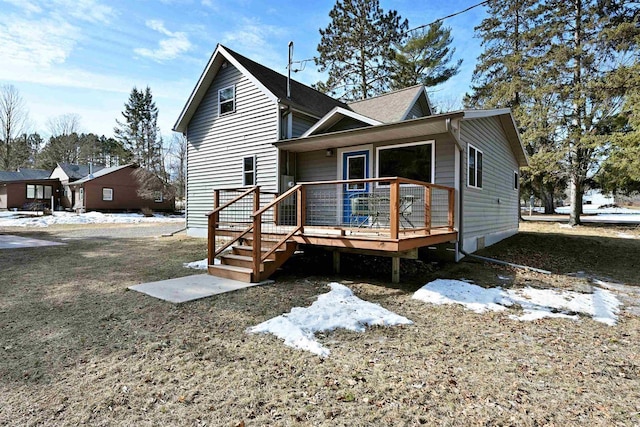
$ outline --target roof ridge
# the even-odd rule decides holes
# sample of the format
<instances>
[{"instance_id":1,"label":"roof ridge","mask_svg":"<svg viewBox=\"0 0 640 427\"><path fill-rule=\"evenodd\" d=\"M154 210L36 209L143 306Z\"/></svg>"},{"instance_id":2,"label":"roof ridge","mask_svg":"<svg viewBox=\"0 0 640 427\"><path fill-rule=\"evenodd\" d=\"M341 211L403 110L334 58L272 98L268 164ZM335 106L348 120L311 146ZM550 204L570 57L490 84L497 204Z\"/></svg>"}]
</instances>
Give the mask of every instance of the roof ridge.
<instances>
[{"instance_id":1,"label":"roof ridge","mask_svg":"<svg viewBox=\"0 0 640 427\"><path fill-rule=\"evenodd\" d=\"M239 53L225 45L221 44L219 45L228 51L232 55L241 57L243 60L248 61L265 70L269 72L277 74L285 79L289 77L275 70L257 62ZM336 102L343 104L344 106L348 106L348 104L333 97L314 88L295 79L291 78L291 82L304 86L308 89L312 90L321 95L329 98Z\"/></svg>"},{"instance_id":2,"label":"roof ridge","mask_svg":"<svg viewBox=\"0 0 640 427\"><path fill-rule=\"evenodd\" d=\"M419 87L423 87L425 86L421 84L417 84L415 85L391 91L371 97L362 99L355 101L349 102L348 105L354 104L371 100L398 93Z\"/></svg>"}]
</instances>

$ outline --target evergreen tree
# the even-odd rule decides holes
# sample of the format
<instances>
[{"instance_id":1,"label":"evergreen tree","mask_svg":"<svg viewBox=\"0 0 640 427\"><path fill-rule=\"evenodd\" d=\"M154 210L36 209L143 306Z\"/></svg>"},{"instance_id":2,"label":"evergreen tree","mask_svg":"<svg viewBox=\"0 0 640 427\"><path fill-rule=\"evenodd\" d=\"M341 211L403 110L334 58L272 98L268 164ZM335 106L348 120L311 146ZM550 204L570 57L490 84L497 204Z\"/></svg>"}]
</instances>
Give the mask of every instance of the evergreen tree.
<instances>
[{"instance_id":1,"label":"evergreen tree","mask_svg":"<svg viewBox=\"0 0 640 427\"><path fill-rule=\"evenodd\" d=\"M462 59L458 60L454 65L449 65L455 50L449 47L452 42L451 29L442 27L442 22L438 22L422 30L412 33L396 52L392 75L391 89L400 89L418 84L422 84L427 87L433 87L448 80L459 72Z\"/></svg>"},{"instance_id":2,"label":"evergreen tree","mask_svg":"<svg viewBox=\"0 0 640 427\"><path fill-rule=\"evenodd\" d=\"M625 56L625 50L634 50L633 46L629 44L622 46L610 42L610 37L624 20L616 23L611 14L607 13L603 5L619 6L624 11L628 10L623 3L611 0L546 0L538 10L545 24L542 33L548 42L544 58L549 67L551 78L551 90L558 95L558 116L560 120L557 135L566 159L571 194L570 225L579 225L585 185L598 166L605 154L610 137L603 133L601 124L617 114L625 92L611 83L610 76L614 75L621 65L619 59Z\"/></svg>"},{"instance_id":3,"label":"evergreen tree","mask_svg":"<svg viewBox=\"0 0 640 427\"><path fill-rule=\"evenodd\" d=\"M123 122L116 120L118 126L114 128L115 139L120 142L124 148L132 153L132 161L144 168L160 176L164 174L163 163L162 143L157 125L158 110L153 99L149 86L143 91L134 87L122 113L125 120Z\"/></svg>"},{"instance_id":4,"label":"evergreen tree","mask_svg":"<svg viewBox=\"0 0 640 427\"><path fill-rule=\"evenodd\" d=\"M385 13L380 7L378 0L338 0L329 14L331 22L327 28L320 30L321 40L318 46L319 57L315 61L321 72L327 71L329 76L326 82L320 82L315 86L320 90L345 100L363 99L388 91L392 66L392 61L395 56L394 47L402 42L404 33L408 27L408 21L401 19L396 10Z\"/></svg>"}]
</instances>

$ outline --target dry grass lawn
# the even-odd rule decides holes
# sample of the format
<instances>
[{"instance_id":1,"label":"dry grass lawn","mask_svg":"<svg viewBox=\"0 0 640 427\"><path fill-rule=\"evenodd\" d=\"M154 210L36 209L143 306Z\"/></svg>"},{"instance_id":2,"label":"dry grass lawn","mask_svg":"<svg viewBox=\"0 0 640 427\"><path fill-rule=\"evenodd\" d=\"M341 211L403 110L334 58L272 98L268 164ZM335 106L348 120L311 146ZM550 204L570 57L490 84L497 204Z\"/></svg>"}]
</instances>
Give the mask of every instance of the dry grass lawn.
<instances>
[{"instance_id":1,"label":"dry grass lawn","mask_svg":"<svg viewBox=\"0 0 640 427\"><path fill-rule=\"evenodd\" d=\"M69 240L66 246L0 251L0 425L187 425L191 426L336 425L355 426L476 425L640 425L640 319L625 309L617 326L610 327L587 318L576 321L549 319L531 322L513 321L504 313L477 314L458 307L433 306L411 299L412 292L437 277L472 279L482 285L558 287L589 290L587 279L566 274L579 272L639 287L640 231L636 228L585 226L570 231L555 224L524 223L521 234L484 251L485 255L554 271L551 276L474 262L454 264L404 263L407 272L402 287L388 284L388 259L379 268L349 269L340 276L327 276L328 257L296 260L270 284L176 306L126 289L133 284L192 274L181 263L204 258L205 241L191 238ZM372 328L363 333L335 331L320 337L332 354L326 359L286 347L271 335L246 335L245 329L298 306L309 306L332 280L349 285L360 298L377 303L416 322L408 327ZM44 230L0 230L29 237L58 238L66 231L54 227ZM624 300L628 307L634 304L632 295Z\"/></svg>"}]
</instances>

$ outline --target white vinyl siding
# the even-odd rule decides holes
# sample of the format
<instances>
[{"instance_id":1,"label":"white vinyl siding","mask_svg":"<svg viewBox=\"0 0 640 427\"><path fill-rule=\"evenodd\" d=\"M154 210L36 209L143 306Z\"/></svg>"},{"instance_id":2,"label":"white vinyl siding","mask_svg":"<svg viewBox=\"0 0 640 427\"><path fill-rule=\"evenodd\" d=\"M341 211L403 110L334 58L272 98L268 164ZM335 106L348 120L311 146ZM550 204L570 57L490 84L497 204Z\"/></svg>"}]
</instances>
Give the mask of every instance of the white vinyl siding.
<instances>
[{"instance_id":1,"label":"white vinyl siding","mask_svg":"<svg viewBox=\"0 0 640 427\"><path fill-rule=\"evenodd\" d=\"M498 117L463 120L461 124L461 139L463 146L467 148L471 145L483 152L483 182L481 191L464 185L463 206L463 237L465 244L464 250L476 251L475 241L479 238L484 238L484 242L487 246L504 237L517 232L518 226L518 192L513 190L513 176L514 170L518 170L518 165L514 154L508 142ZM463 182L468 182L468 167L463 167ZM468 166L468 149L463 154L463 165Z\"/></svg>"},{"instance_id":2,"label":"white vinyl siding","mask_svg":"<svg viewBox=\"0 0 640 427\"><path fill-rule=\"evenodd\" d=\"M219 71L200 104L189 124L187 135L188 140L187 183L187 228L205 229L207 221L205 214L213 208L213 190L223 188L239 188L243 186L243 157L255 156L256 162L255 180L263 191L277 191L277 149L271 144L278 139L278 127L279 115L277 105L251 81L233 66L229 66ZM218 116L218 89L235 86L235 113Z\"/></svg>"},{"instance_id":3,"label":"white vinyl siding","mask_svg":"<svg viewBox=\"0 0 640 427\"><path fill-rule=\"evenodd\" d=\"M296 114L293 115L292 130L292 138L299 137L302 135L310 128L315 124L317 120L304 116Z\"/></svg>"}]
</instances>

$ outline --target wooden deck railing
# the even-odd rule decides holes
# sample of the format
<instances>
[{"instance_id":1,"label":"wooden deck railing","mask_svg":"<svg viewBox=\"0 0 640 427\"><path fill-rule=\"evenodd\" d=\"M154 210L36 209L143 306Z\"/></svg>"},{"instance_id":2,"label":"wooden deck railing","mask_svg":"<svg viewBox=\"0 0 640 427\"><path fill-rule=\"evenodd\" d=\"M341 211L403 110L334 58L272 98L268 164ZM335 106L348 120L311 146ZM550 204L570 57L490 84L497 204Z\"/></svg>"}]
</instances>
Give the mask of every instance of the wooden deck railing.
<instances>
[{"instance_id":1,"label":"wooden deck railing","mask_svg":"<svg viewBox=\"0 0 640 427\"><path fill-rule=\"evenodd\" d=\"M364 233L374 231L380 240L397 240L405 232L429 234L436 228L454 231L455 190L449 187L397 177L307 182L299 183L278 197L262 206L260 202L260 186L247 189L220 206L220 191L214 191L214 210L208 213L208 261L211 266L216 256L242 238L251 234L254 276L259 274L262 263L295 234L305 234L305 228L317 228L322 227L348 229ZM221 245L216 244L216 232L224 227L234 235ZM266 234L271 238L269 250L262 252L263 238ZM225 211L237 213L231 215L231 220L220 221ZM367 202L363 208L360 202Z\"/></svg>"}]
</instances>

